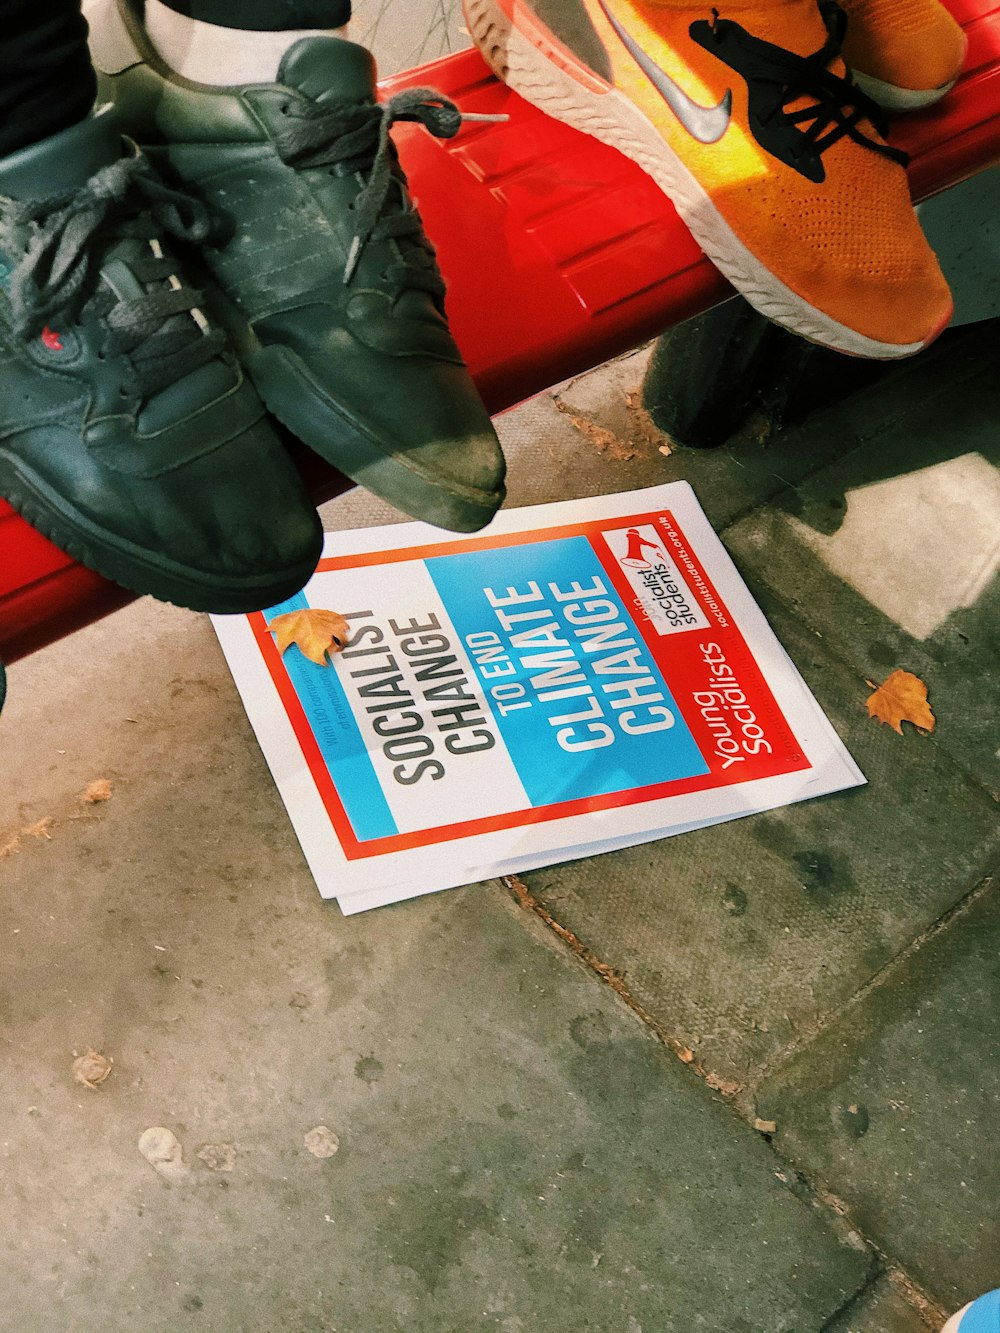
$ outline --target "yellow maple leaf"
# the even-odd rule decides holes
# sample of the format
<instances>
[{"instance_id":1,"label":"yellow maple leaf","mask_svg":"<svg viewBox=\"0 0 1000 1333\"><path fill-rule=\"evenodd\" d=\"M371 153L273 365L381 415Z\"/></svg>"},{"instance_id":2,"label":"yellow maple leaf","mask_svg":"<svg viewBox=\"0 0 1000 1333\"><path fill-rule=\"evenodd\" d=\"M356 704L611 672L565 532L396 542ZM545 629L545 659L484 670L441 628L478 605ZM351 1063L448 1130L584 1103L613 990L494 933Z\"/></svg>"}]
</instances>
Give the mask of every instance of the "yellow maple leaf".
<instances>
[{"instance_id":1,"label":"yellow maple leaf","mask_svg":"<svg viewBox=\"0 0 1000 1333\"><path fill-rule=\"evenodd\" d=\"M317 608L306 608L279 615L268 624L267 630L275 634L277 647L282 655L294 642L308 659L321 666L327 665L327 654L341 651L349 639L349 627L344 617L338 613Z\"/></svg>"},{"instance_id":2,"label":"yellow maple leaf","mask_svg":"<svg viewBox=\"0 0 1000 1333\"><path fill-rule=\"evenodd\" d=\"M935 719L927 700L928 692L926 684L912 673L897 668L878 688L870 681L865 682L875 691L867 700L867 709L869 716L889 725L902 735L902 721L908 721L924 732L934 731Z\"/></svg>"}]
</instances>

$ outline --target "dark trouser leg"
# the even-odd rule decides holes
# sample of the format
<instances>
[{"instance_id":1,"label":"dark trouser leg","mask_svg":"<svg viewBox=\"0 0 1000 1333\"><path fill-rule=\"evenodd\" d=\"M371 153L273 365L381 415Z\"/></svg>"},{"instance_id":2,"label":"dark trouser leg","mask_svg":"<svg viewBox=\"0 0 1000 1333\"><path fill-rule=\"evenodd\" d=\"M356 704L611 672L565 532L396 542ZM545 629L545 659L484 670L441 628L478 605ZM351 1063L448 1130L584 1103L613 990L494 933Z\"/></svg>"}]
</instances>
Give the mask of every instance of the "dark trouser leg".
<instances>
[{"instance_id":1,"label":"dark trouser leg","mask_svg":"<svg viewBox=\"0 0 1000 1333\"><path fill-rule=\"evenodd\" d=\"M0 0L0 158L48 137L82 120L91 111L96 95L96 82L88 53L87 28L80 11L80 0Z\"/></svg>"},{"instance_id":2,"label":"dark trouser leg","mask_svg":"<svg viewBox=\"0 0 1000 1333\"><path fill-rule=\"evenodd\" d=\"M351 17L351 0L164 0L168 7L176 12L201 21L227 27L245 30L270 31L317 28L336 28L345 25Z\"/></svg>"}]
</instances>

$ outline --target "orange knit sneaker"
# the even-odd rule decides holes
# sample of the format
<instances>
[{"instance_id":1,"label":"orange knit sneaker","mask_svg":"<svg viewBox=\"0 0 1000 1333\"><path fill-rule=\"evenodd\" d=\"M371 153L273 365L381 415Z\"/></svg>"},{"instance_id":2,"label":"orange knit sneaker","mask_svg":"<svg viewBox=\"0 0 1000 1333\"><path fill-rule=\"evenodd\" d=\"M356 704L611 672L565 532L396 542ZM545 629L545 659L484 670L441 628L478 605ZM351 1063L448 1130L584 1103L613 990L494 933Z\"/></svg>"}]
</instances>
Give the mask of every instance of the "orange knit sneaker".
<instances>
[{"instance_id":1,"label":"orange knit sneaker","mask_svg":"<svg viewBox=\"0 0 1000 1333\"><path fill-rule=\"evenodd\" d=\"M913 354L931 341L948 322L952 307L948 286L912 210L902 155L880 137L881 110L849 81L838 52L844 13L828 0L716 0L719 10L690 0L464 0L466 17L474 39L498 76L542 110L617 148L637 162L666 192L699 244L738 290L763 314L810 340L849 354L888 360Z\"/></svg>"},{"instance_id":2,"label":"orange knit sneaker","mask_svg":"<svg viewBox=\"0 0 1000 1333\"><path fill-rule=\"evenodd\" d=\"M914 110L931 104L945 94L955 83L965 58L967 40L961 27L938 0L838 0L849 17L842 52L857 84L883 107L899 111Z\"/></svg>"}]
</instances>

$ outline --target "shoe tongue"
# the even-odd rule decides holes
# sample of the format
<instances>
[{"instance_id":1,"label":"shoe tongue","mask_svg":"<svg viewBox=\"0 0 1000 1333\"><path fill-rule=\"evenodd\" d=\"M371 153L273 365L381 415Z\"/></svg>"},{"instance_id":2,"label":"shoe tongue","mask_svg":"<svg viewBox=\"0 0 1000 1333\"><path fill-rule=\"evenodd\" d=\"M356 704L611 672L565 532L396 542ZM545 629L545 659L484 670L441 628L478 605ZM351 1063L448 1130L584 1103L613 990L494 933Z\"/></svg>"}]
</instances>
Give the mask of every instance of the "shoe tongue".
<instances>
[{"instance_id":1,"label":"shoe tongue","mask_svg":"<svg viewBox=\"0 0 1000 1333\"><path fill-rule=\"evenodd\" d=\"M340 38L320 36L300 39L288 49L279 67L278 78L280 83L299 90L311 99L325 106L347 105L376 100L376 67L372 55L364 47Z\"/></svg>"}]
</instances>

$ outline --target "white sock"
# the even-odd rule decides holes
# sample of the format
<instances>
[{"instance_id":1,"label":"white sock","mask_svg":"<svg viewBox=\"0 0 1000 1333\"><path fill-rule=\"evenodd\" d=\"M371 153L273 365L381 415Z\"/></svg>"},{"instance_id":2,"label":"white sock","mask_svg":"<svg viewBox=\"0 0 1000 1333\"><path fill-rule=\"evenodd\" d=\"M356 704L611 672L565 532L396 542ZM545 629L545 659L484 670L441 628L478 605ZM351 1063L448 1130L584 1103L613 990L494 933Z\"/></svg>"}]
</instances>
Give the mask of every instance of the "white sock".
<instances>
[{"instance_id":1,"label":"white sock","mask_svg":"<svg viewBox=\"0 0 1000 1333\"><path fill-rule=\"evenodd\" d=\"M346 37L348 28L269 31L252 31L228 28L200 21L178 13L159 0L145 0L145 26L149 39L163 60L178 74L194 82L218 86L274 82L283 56L290 47L301 38L320 35Z\"/></svg>"}]
</instances>

